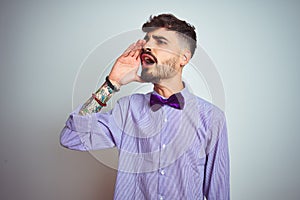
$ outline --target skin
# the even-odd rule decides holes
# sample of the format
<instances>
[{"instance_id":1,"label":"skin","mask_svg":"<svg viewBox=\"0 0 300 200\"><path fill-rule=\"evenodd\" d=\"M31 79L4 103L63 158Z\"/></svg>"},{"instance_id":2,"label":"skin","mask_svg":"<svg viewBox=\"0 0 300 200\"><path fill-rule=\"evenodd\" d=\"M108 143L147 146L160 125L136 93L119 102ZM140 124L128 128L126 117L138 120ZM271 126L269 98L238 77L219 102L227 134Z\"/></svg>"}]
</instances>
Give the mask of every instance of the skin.
<instances>
[{"instance_id":1,"label":"skin","mask_svg":"<svg viewBox=\"0 0 300 200\"><path fill-rule=\"evenodd\" d=\"M146 34L145 39L139 40L135 43L131 44L125 51L116 61L109 75L109 79L112 84L118 88L131 82L137 81L138 82L145 82L151 80L154 86L155 91L162 96L168 98L173 94L180 92L184 87L182 80L182 69L189 61L191 57L191 53L182 41L177 33L164 28L160 28ZM142 64L142 76L148 80L144 80L137 74L141 61L140 57L142 50L150 50L153 56L155 56L157 60L157 64L150 65ZM83 105L79 113L81 115L86 115L100 111L102 107L92 96ZM108 85L106 82L95 93L95 98L105 104L110 99L114 92Z\"/></svg>"},{"instance_id":2,"label":"skin","mask_svg":"<svg viewBox=\"0 0 300 200\"><path fill-rule=\"evenodd\" d=\"M159 81L152 82L154 85L154 90L161 95L167 98L173 94L181 91L184 87L182 81L182 72L183 68L189 61L191 57L191 52L181 44L180 38L176 32L168 30L164 28L160 28L148 33L147 33L144 40L139 40L135 43L129 46L127 50L117 59L109 75L111 82L119 87L134 81L145 82L137 73L141 62L140 56L142 49L150 49L152 54L157 58L157 64L151 65L142 65L142 71L145 73L159 78Z\"/></svg>"}]
</instances>

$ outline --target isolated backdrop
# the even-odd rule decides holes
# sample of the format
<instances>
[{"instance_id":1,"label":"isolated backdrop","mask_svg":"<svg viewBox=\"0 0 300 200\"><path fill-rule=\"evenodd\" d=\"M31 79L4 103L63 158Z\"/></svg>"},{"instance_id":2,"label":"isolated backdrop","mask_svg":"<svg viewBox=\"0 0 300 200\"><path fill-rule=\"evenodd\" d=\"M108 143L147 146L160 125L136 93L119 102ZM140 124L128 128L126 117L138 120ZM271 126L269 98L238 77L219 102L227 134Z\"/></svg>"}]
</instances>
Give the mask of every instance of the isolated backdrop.
<instances>
[{"instance_id":1,"label":"isolated backdrop","mask_svg":"<svg viewBox=\"0 0 300 200\"><path fill-rule=\"evenodd\" d=\"M97 45L115 35L138 28L153 14L170 12L196 26L199 42L213 61L222 79L226 100L225 108L228 124L231 161L231 197L237 200L300 199L300 185L299 130L300 96L299 92L300 12L300 1L228 1L224 2L198 1L109 1L23 1L0 1L0 94L0 189L1 199L46 200L83 200L112 199L116 171L104 165L87 152L76 152L64 149L59 144L59 134L68 115L72 110L72 98L73 84L81 63Z\"/></svg>"}]
</instances>

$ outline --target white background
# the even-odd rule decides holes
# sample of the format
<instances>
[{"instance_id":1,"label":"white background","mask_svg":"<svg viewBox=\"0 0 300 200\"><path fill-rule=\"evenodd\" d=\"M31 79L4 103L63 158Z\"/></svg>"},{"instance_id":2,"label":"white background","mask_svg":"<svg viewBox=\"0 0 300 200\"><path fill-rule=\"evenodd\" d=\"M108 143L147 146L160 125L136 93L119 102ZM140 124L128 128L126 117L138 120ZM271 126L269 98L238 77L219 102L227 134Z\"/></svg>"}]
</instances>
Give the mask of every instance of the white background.
<instances>
[{"instance_id":1,"label":"white background","mask_svg":"<svg viewBox=\"0 0 300 200\"><path fill-rule=\"evenodd\" d=\"M120 3L116 1L29 1L0 1L0 96L1 124L0 147L0 189L1 199L45 199L83 200L112 199L116 172L102 164L87 152L77 152L64 149L59 144L59 134L68 115L72 110L72 91L76 74L82 62L95 46L114 35L138 28L148 19L151 14L172 13L194 25L198 35L198 42L212 59L222 79L226 97L226 110L230 144L231 166L231 199L245 200L262 199L300 199L300 176L298 172L300 165L298 144L300 140L298 127L299 119L299 67L300 3L296 1L228 1L224 2L198 1L133 1Z\"/></svg>"}]
</instances>

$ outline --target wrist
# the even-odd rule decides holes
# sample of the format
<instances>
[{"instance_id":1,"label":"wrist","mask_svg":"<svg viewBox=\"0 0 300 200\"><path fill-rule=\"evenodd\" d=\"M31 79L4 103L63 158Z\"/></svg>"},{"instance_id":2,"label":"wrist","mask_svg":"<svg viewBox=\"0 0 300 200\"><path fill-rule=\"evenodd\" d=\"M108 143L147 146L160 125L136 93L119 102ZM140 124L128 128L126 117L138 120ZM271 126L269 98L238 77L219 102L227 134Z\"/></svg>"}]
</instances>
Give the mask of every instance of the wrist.
<instances>
[{"instance_id":1,"label":"wrist","mask_svg":"<svg viewBox=\"0 0 300 200\"><path fill-rule=\"evenodd\" d=\"M88 100L82 107L79 112L80 115L84 115L92 113L96 113L100 111L102 108L106 106L106 102L110 99L117 90L117 86L112 85L112 84L109 79L108 81L106 80L100 88L94 93L92 95Z\"/></svg>"},{"instance_id":2,"label":"wrist","mask_svg":"<svg viewBox=\"0 0 300 200\"><path fill-rule=\"evenodd\" d=\"M115 92L119 91L121 86L121 84L117 81L113 79L109 78L111 77L109 76L106 77L106 82L109 87Z\"/></svg>"},{"instance_id":3,"label":"wrist","mask_svg":"<svg viewBox=\"0 0 300 200\"><path fill-rule=\"evenodd\" d=\"M92 94L93 100L94 98L95 102L97 102L100 107L102 107L106 106L106 102L110 99L115 91L109 86L107 82L104 82L104 83L96 92Z\"/></svg>"}]
</instances>

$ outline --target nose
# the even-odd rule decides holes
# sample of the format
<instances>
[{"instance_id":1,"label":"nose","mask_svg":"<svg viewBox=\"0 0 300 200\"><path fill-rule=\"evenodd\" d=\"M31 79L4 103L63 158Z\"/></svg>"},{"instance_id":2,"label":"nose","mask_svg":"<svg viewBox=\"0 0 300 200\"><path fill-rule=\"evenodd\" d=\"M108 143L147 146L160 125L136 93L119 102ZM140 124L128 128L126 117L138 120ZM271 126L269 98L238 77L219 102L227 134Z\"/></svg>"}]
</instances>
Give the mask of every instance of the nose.
<instances>
[{"instance_id":1,"label":"nose","mask_svg":"<svg viewBox=\"0 0 300 200\"><path fill-rule=\"evenodd\" d=\"M151 52L151 48L147 47L143 49L145 50L143 51L147 52Z\"/></svg>"},{"instance_id":2,"label":"nose","mask_svg":"<svg viewBox=\"0 0 300 200\"><path fill-rule=\"evenodd\" d=\"M149 41L143 46L143 50L146 51L151 52L151 48L152 49L150 45Z\"/></svg>"},{"instance_id":3,"label":"nose","mask_svg":"<svg viewBox=\"0 0 300 200\"><path fill-rule=\"evenodd\" d=\"M148 39L148 42L147 40L143 47L143 50L146 51L151 52L151 51L153 48L153 44L151 43L153 43L151 39Z\"/></svg>"}]
</instances>

